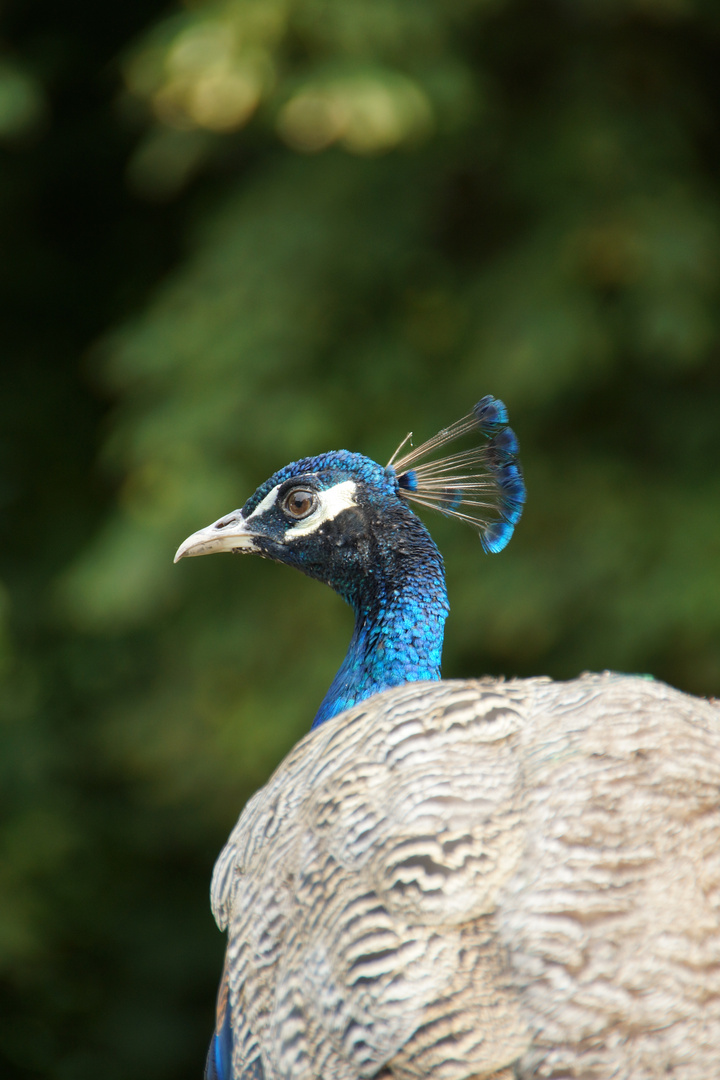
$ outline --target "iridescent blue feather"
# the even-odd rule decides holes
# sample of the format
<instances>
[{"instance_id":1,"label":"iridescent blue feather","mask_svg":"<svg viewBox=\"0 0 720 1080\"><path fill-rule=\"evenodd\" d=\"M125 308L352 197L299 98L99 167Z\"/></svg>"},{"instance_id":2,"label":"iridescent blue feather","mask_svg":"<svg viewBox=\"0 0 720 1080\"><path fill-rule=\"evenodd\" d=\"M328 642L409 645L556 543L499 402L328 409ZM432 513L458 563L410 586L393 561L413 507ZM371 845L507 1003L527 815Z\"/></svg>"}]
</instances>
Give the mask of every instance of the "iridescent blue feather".
<instances>
[{"instance_id":1,"label":"iridescent blue feather","mask_svg":"<svg viewBox=\"0 0 720 1080\"><path fill-rule=\"evenodd\" d=\"M216 1017L216 1027L209 1046L204 1076L204 1080L232 1080L232 1049L233 1043L231 1021L231 1011L229 1007L229 988L227 970L227 966L223 972L217 996Z\"/></svg>"}]
</instances>

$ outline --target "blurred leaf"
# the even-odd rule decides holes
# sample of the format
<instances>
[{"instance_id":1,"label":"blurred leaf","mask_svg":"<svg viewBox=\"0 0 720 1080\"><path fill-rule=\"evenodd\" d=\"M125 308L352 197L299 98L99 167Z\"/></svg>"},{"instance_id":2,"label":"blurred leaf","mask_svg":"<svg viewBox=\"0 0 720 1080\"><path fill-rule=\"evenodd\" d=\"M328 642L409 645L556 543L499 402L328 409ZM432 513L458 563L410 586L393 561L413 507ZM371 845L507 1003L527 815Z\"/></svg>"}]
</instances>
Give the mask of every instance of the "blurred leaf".
<instances>
[{"instance_id":1,"label":"blurred leaf","mask_svg":"<svg viewBox=\"0 0 720 1080\"><path fill-rule=\"evenodd\" d=\"M36 79L18 65L3 58L0 62L0 138L13 138L30 131L37 126L43 117L45 110L45 98L41 87Z\"/></svg>"}]
</instances>

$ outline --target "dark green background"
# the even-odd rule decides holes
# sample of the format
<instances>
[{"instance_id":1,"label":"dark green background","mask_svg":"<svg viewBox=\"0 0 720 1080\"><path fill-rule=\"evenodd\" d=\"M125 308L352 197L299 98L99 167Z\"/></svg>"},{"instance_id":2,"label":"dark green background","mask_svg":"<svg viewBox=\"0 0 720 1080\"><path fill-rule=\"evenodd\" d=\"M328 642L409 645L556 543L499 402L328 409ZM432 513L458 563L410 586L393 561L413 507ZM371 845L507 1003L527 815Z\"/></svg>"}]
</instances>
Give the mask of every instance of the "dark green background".
<instances>
[{"instance_id":1,"label":"dark green background","mask_svg":"<svg viewBox=\"0 0 720 1080\"><path fill-rule=\"evenodd\" d=\"M189 533L240 505L265 477L292 458L343 446L385 461L410 427L423 440L489 392L505 399L520 438L529 494L526 513L506 553L485 557L474 534L439 518L429 522L447 560L451 604L444 673L570 676L586 668L649 672L695 694L716 694L720 685L720 6L713 0L300 0L162 6L154 0L8 0L0 16L0 342L0 680L0 1068L4 1077L122 1080L200 1077L224 943L208 912L207 891L213 860L245 800L309 725L350 637L351 615L330 592L282 567L229 557L171 564L176 545ZM165 87L192 43L196 79L217 60L230 25L241 71L264 71L257 107L241 126L182 113L191 90ZM313 152L290 129L296 101L327 111L356 119Z\"/></svg>"}]
</instances>

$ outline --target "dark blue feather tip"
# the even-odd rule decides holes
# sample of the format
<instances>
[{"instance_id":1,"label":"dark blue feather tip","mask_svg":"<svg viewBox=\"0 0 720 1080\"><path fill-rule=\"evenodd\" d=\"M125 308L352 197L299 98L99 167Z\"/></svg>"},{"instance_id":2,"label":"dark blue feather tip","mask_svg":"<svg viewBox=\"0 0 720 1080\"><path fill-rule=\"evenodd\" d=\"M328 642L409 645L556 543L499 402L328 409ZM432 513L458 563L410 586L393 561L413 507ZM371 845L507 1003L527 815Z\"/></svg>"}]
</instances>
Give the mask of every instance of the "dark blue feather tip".
<instances>
[{"instance_id":1,"label":"dark blue feather tip","mask_svg":"<svg viewBox=\"0 0 720 1080\"><path fill-rule=\"evenodd\" d=\"M490 434L500 425L507 424L508 420L507 408L502 400L493 398L492 395L486 395L473 407L473 414L480 429L483 433Z\"/></svg>"},{"instance_id":2,"label":"dark blue feather tip","mask_svg":"<svg viewBox=\"0 0 720 1080\"><path fill-rule=\"evenodd\" d=\"M517 463L505 463L496 470L496 475L500 489L499 509L505 520L513 525L517 523L522 513L526 496L526 488Z\"/></svg>"},{"instance_id":3,"label":"dark blue feather tip","mask_svg":"<svg viewBox=\"0 0 720 1080\"><path fill-rule=\"evenodd\" d=\"M417 477L413 469L408 472L401 474L397 477L399 486L406 491L413 492L417 490Z\"/></svg>"},{"instance_id":4,"label":"dark blue feather tip","mask_svg":"<svg viewBox=\"0 0 720 1080\"><path fill-rule=\"evenodd\" d=\"M488 449L488 453L489 457L495 456L499 460L508 460L513 458L519 451L519 443L514 431L508 426L503 427L491 438Z\"/></svg>"},{"instance_id":5,"label":"dark blue feather tip","mask_svg":"<svg viewBox=\"0 0 720 1080\"><path fill-rule=\"evenodd\" d=\"M221 1029L213 1034L208 1051L204 1076L204 1080L232 1080L232 1033L230 1025L230 1011L228 1010Z\"/></svg>"},{"instance_id":6,"label":"dark blue feather tip","mask_svg":"<svg viewBox=\"0 0 720 1080\"><path fill-rule=\"evenodd\" d=\"M501 552L507 545L511 537L514 530L514 526L506 521L496 521L488 525L486 529L480 533L480 538L483 549L487 552L493 554Z\"/></svg>"},{"instance_id":7,"label":"dark blue feather tip","mask_svg":"<svg viewBox=\"0 0 720 1080\"><path fill-rule=\"evenodd\" d=\"M506 546L521 515L525 503L526 491L518 460L519 446L516 434L509 425L507 408L501 400L486 394L474 407L470 414L437 434L425 443L396 460L410 436L401 444L386 470L395 475L399 492L403 497L465 521L476 527L486 552L497 553ZM437 451L459 437L482 436L481 445L438 458Z\"/></svg>"},{"instance_id":8,"label":"dark blue feather tip","mask_svg":"<svg viewBox=\"0 0 720 1080\"><path fill-rule=\"evenodd\" d=\"M204 1080L232 1080L232 1070L233 1040L231 1022L231 1011L229 1007L229 987L226 967L222 976L218 993L216 1011L216 1028L211 1039L206 1061Z\"/></svg>"}]
</instances>

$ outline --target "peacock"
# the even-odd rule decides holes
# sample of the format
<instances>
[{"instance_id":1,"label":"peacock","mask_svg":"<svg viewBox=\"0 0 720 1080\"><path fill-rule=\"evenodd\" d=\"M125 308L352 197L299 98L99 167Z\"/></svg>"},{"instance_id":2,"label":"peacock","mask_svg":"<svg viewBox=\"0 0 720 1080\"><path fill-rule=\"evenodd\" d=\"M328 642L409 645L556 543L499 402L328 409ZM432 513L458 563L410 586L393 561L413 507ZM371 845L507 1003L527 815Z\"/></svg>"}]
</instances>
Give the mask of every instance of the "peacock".
<instances>
[{"instance_id":1,"label":"peacock","mask_svg":"<svg viewBox=\"0 0 720 1080\"><path fill-rule=\"evenodd\" d=\"M175 558L225 551L259 554L327 583L353 608L356 622L347 654L306 735L246 806L215 866L212 887L213 915L229 938L205 1080L561 1080L707 1080L720 1075L720 710L716 702L700 700L638 675L587 674L566 683L545 678L440 680L443 628L449 610L442 556L409 503L435 508L476 528L484 551L497 554L507 545L526 501L516 439L503 402L488 395L465 417L414 450L403 443L385 468L361 454L338 451L292 462L266 480L244 506L187 538ZM448 443L463 438L470 446L439 457Z\"/></svg>"}]
</instances>

